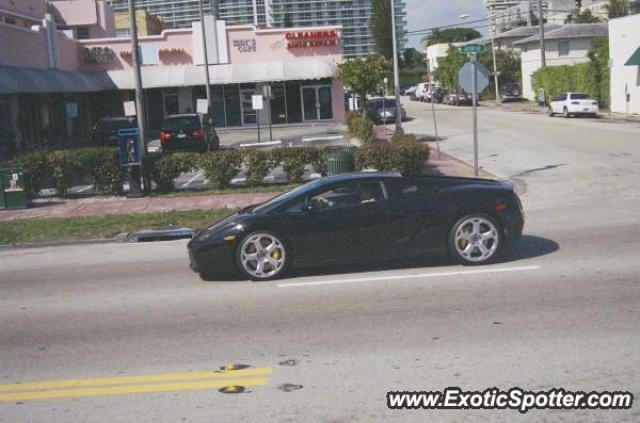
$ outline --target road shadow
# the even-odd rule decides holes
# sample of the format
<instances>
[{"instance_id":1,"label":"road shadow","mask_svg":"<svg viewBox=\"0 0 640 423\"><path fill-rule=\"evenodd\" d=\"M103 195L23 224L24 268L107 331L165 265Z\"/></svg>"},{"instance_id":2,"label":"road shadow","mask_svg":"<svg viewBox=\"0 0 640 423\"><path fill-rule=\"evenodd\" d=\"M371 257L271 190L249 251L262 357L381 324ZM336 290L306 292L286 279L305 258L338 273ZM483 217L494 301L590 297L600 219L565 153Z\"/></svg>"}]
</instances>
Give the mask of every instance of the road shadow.
<instances>
[{"instance_id":1,"label":"road shadow","mask_svg":"<svg viewBox=\"0 0 640 423\"><path fill-rule=\"evenodd\" d=\"M289 279L316 276L341 275L384 271L420 269L434 267L450 266L458 264L454 259L443 253L442 255L423 257L412 257L382 262L358 263L303 267L292 267L284 280ZM513 247L511 251L497 261L500 265L543 256L559 251L559 244L554 241L541 237L530 235L524 235ZM209 282L230 282L247 281L239 275L229 274L225 275L220 275L202 280Z\"/></svg>"},{"instance_id":2,"label":"road shadow","mask_svg":"<svg viewBox=\"0 0 640 423\"><path fill-rule=\"evenodd\" d=\"M506 263L540 257L554 253L560 249L558 242L545 238L532 235L523 235L521 239L512 247L511 251L504 256L500 261L502 263Z\"/></svg>"}]
</instances>

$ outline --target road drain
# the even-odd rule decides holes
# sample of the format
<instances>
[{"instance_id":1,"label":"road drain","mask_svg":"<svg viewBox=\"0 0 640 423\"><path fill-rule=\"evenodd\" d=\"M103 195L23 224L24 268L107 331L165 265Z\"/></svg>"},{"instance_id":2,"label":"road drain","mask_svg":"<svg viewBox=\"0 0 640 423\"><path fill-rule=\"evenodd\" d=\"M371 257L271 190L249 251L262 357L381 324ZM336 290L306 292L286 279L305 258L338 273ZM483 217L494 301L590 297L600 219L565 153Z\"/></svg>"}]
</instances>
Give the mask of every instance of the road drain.
<instances>
[{"instance_id":1,"label":"road drain","mask_svg":"<svg viewBox=\"0 0 640 423\"><path fill-rule=\"evenodd\" d=\"M288 360L282 361L278 363L281 366L296 366L298 363L298 361L294 359L290 359Z\"/></svg>"},{"instance_id":2,"label":"road drain","mask_svg":"<svg viewBox=\"0 0 640 423\"><path fill-rule=\"evenodd\" d=\"M290 392L303 389L303 385L295 384L291 384L287 383L279 386L278 389L279 389L285 392Z\"/></svg>"},{"instance_id":3,"label":"road drain","mask_svg":"<svg viewBox=\"0 0 640 423\"><path fill-rule=\"evenodd\" d=\"M126 237L126 242L147 242L170 241L181 239L189 239L193 237L196 231L194 229L183 227L166 227L162 228L158 228L141 230L130 234Z\"/></svg>"}]
</instances>

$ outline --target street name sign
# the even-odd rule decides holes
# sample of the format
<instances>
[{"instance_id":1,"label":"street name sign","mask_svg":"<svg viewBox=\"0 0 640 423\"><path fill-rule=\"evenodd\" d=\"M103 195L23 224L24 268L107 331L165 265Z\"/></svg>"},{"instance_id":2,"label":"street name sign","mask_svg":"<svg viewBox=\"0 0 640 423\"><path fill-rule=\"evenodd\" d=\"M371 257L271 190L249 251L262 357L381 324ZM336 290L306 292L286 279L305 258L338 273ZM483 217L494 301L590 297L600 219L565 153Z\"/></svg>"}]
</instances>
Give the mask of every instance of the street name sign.
<instances>
[{"instance_id":1,"label":"street name sign","mask_svg":"<svg viewBox=\"0 0 640 423\"><path fill-rule=\"evenodd\" d=\"M485 51L485 49L484 45L476 44L470 44L459 47L460 51L465 54L476 53L481 53Z\"/></svg>"}]
</instances>

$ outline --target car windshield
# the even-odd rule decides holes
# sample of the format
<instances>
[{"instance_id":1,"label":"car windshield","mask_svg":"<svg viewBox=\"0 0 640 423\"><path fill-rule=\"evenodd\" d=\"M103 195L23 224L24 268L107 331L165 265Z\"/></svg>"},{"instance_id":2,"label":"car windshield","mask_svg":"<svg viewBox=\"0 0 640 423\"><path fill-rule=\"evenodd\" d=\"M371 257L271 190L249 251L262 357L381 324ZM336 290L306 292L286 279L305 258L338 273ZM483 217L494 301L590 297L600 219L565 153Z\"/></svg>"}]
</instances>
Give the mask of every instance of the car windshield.
<instances>
[{"instance_id":1,"label":"car windshield","mask_svg":"<svg viewBox=\"0 0 640 423\"><path fill-rule=\"evenodd\" d=\"M193 116L187 116L183 117L172 117L168 118L164 121L163 128L166 130L180 130L178 129L187 130L193 130L199 128L199 121L197 117Z\"/></svg>"},{"instance_id":2,"label":"car windshield","mask_svg":"<svg viewBox=\"0 0 640 423\"><path fill-rule=\"evenodd\" d=\"M585 100L589 98L590 97L586 94L571 94L571 99L576 100Z\"/></svg>"},{"instance_id":3,"label":"car windshield","mask_svg":"<svg viewBox=\"0 0 640 423\"><path fill-rule=\"evenodd\" d=\"M375 107L379 109L383 108L383 107L387 108L391 108L395 107L396 103L395 99L383 99L377 99L375 102Z\"/></svg>"}]
</instances>

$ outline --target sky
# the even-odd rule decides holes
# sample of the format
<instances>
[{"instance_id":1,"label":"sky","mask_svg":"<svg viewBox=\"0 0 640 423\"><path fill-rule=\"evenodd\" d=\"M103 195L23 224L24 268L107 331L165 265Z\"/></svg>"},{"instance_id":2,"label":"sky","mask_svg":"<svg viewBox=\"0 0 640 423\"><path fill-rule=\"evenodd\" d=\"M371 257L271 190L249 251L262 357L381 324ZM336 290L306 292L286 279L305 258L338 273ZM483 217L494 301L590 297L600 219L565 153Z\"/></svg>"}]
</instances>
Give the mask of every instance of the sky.
<instances>
[{"instance_id":1,"label":"sky","mask_svg":"<svg viewBox=\"0 0 640 423\"><path fill-rule=\"evenodd\" d=\"M408 25L406 30L410 31L460 23L463 27L465 22L460 19L460 15L469 13L470 17L466 19L468 21L486 18L486 11L483 0L405 0ZM408 47L413 47L417 48L421 47L421 41L422 35L418 36L410 36L408 38ZM479 26L483 23L473 23L468 26ZM485 32L484 28L477 28L481 32Z\"/></svg>"}]
</instances>

